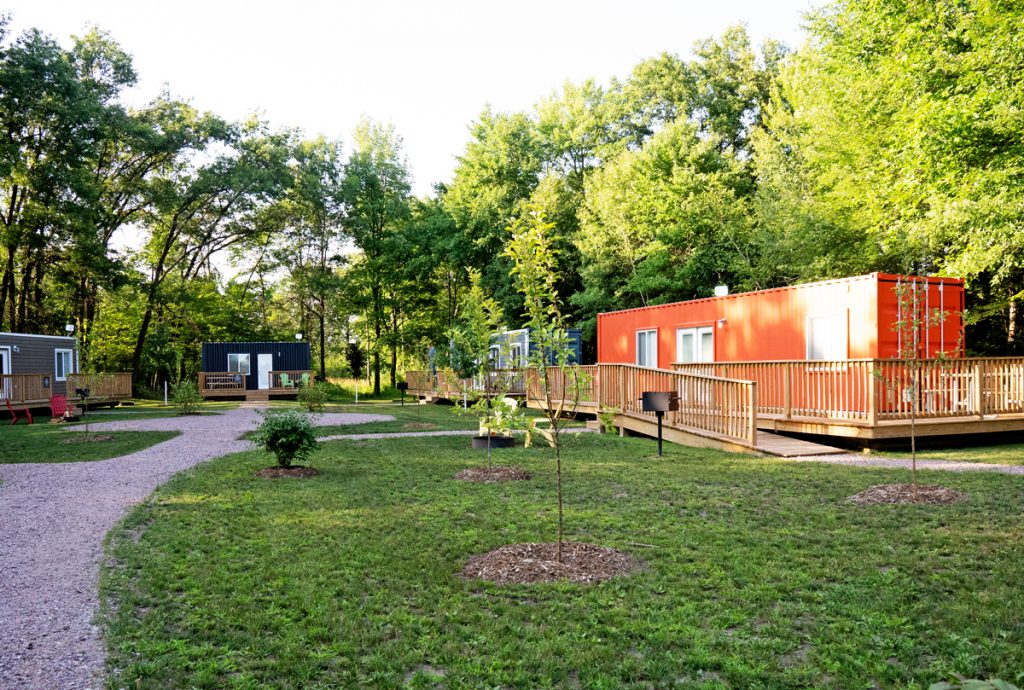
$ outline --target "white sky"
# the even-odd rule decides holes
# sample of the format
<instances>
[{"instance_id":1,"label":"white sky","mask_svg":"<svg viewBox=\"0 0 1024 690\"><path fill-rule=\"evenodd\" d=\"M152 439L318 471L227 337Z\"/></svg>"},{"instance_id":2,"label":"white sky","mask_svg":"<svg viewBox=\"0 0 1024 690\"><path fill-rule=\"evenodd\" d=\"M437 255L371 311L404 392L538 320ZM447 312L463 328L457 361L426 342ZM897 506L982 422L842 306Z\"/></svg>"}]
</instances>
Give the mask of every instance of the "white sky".
<instances>
[{"instance_id":1,"label":"white sky","mask_svg":"<svg viewBox=\"0 0 1024 690\"><path fill-rule=\"evenodd\" d=\"M137 104L148 101L166 84L174 95L228 119L241 119L256 111L277 127L299 127L309 136L320 134L346 142L361 115L394 123L403 137L417 195L427 195L437 181L448 181L468 138L468 126L489 102L496 110L526 110L568 80L579 81L591 77L604 84L612 76L625 77L641 59L667 51L687 56L694 41L721 33L730 23L745 22L756 45L766 38L780 39L795 48L802 40L801 13L820 3L809 0L667 0L593 1L521 0L511 3L462 0L340 2L183 0L154 2L147 0L6 0L0 10L11 12L13 33L35 26L63 42L93 24L106 31L132 56L141 80L128 99Z\"/></svg>"}]
</instances>

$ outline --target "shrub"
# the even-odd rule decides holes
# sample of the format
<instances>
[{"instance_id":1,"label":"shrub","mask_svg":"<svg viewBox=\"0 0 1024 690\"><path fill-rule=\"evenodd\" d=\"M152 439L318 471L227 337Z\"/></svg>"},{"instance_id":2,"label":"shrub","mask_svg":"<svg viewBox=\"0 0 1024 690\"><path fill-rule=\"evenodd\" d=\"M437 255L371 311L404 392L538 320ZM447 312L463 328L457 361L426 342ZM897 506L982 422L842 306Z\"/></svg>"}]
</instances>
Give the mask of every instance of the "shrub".
<instances>
[{"instance_id":1,"label":"shrub","mask_svg":"<svg viewBox=\"0 0 1024 690\"><path fill-rule=\"evenodd\" d=\"M288 411L281 413L271 413L266 415L252 438L254 443L275 454L278 464L283 467L289 467L294 460L303 460L309 457L316 449L318 445L311 416L301 411Z\"/></svg>"},{"instance_id":2,"label":"shrub","mask_svg":"<svg viewBox=\"0 0 1024 690\"><path fill-rule=\"evenodd\" d=\"M171 402L176 409L177 415L191 415L199 413L199 407L203 400L195 382L185 380L171 386Z\"/></svg>"},{"instance_id":3,"label":"shrub","mask_svg":"<svg viewBox=\"0 0 1024 690\"><path fill-rule=\"evenodd\" d=\"M298 403L310 412L317 412L322 411L329 397L329 392L325 384L321 383L304 386L299 389L297 396Z\"/></svg>"}]
</instances>

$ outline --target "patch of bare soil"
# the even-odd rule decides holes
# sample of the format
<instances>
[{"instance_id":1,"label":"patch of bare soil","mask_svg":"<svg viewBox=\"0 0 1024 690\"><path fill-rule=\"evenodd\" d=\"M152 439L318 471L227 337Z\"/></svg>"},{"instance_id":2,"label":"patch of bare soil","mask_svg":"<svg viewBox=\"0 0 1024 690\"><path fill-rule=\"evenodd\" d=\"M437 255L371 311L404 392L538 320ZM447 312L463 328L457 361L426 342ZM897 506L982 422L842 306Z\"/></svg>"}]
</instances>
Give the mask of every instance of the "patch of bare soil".
<instances>
[{"instance_id":1,"label":"patch of bare soil","mask_svg":"<svg viewBox=\"0 0 1024 690\"><path fill-rule=\"evenodd\" d=\"M77 434L61 441L65 444L76 444L83 443L100 442L113 440L113 436L106 434L83 434Z\"/></svg>"},{"instance_id":2,"label":"patch of bare soil","mask_svg":"<svg viewBox=\"0 0 1024 690\"><path fill-rule=\"evenodd\" d=\"M527 543L507 545L487 553L469 558L461 573L463 577L485 580L501 584L525 584L558 581L593 583L628 574L639 568L640 563L630 555L606 547L580 542L563 542L563 556L561 564L557 560L557 543Z\"/></svg>"},{"instance_id":3,"label":"patch of bare soil","mask_svg":"<svg viewBox=\"0 0 1024 690\"><path fill-rule=\"evenodd\" d=\"M968 495L941 486L933 485L917 485L916 498L913 484L888 484L873 486L848 498L847 500L861 505L882 504L932 504L939 505L952 503L966 499Z\"/></svg>"},{"instance_id":4,"label":"patch of bare soil","mask_svg":"<svg viewBox=\"0 0 1024 690\"><path fill-rule=\"evenodd\" d=\"M508 481L529 480L531 476L528 472L518 467L504 466L497 466L490 468L472 468L461 471L454 476L454 479L464 481L480 483L494 483Z\"/></svg>"},{"instance_id":5,"label":"patch of bare soil","mask_svg":"<svg viewBox=\"0 0 1024 690\"><path fill-rule=\"evenodd\" d=\"M307 478L316 476L320 473L316 468L294 465L289 467L273 466L264 468L256 472L256 476L264 478L276 479L277 478Z\"/></svg>"},{"instance_id":6,"label":"patch of bare soil","mask_svg":"<svg viewBox=\"0 0 1024 690\"><path fill-rule=\"evenodd\" d=\"M433 430L439 427L435 424L427 422L411 422L404 425L404 429L409 430L415 431L424 430Z\"/></svg>"}]
</instances>

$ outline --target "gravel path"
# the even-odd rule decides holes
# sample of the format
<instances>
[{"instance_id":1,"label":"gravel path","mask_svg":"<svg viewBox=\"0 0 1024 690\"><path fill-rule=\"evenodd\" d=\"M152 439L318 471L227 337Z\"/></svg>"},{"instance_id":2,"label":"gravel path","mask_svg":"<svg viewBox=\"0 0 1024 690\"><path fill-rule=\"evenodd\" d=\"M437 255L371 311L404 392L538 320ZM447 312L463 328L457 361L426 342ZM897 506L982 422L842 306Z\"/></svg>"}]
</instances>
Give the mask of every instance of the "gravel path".
<instances>
[{"instance_id":1,"label":"gravel path","mask_svg":"<svg viewBox=\"0 0 1024 690\"><path fill-rule=\"evenodd\" d=\"M203 461L252 447L238 436L253 429L260 416L251 408L238 408L219 415L117 421L90 424L90 430L181 430L182 435L125 457L93 462L0 465L0 688L6 689L71 690L101 687L105 654L98 630L93 624L98 604L97 579L104 535L134 506L172 475ZM318 424L332 425L394 420L390 415L334 413L321 415Z\"/></svg>"},{"instance_id":2,"label":"gravel path","mask_svg":"<svg viewBox=\"0 0 1024 690\"><path fill-rule=\"evenodd\" d=\"M906 458L860 457L848 455L828 455L785 458L785 460L793 462L812 462L833 464L856 467L866 467L911 470L911 460ZM1005 465L960 461L934 460L917 460L917 466L919 470L934 470L958 472L987 472L1014 475L1024 475L1024 465Z\"/></svg>"}]
</instances>

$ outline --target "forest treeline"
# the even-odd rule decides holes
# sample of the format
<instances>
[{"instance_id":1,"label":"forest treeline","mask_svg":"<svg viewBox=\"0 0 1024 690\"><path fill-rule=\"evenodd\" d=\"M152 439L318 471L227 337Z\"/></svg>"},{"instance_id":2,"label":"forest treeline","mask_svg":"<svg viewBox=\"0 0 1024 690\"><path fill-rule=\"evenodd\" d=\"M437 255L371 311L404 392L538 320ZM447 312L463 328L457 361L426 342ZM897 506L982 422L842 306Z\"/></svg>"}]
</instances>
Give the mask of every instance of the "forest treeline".
<instances>
[{"instance_id":1,"label":"forest treeline","mask_svg":"<svg viewBox=\"0 0 1024 690\"><path fill-rule=\"evenodd\" d=\"M422 200L410 194L410 170L399 134L389 125L364 120L347 142L308 138L299 130L275 130L259 120L230 122L165 93L141 109L124 106L121 93L136 81L132 61L110 36L93 29L65 47L39 30L13 37L0 20L0 330L54 334L75 323L85 364L91 370L131 370L142 387L194 375L202 341L309 338L321 373L342 374L366 360L378 384L423 361L431 343L443 351L474 267L486 292L500 303L510 328L521 326L523 308L505 252L509 224L531 208L540 208L554 225L563 308L591 344L598 312L708 296L718 283L740 291L876 271L962 276L968 280L969 353L1022 354L1019 308L1024 292L1024 42L1024 3L1008 0L902 3L890 0L839 0L807 16L807 42L793 51L773 40L755 48L741 25L694 45L690 58L665 53L638 63L627 78L566 84L525 112L480 112L452 178Z\"/></svg>"}]
</instances>

